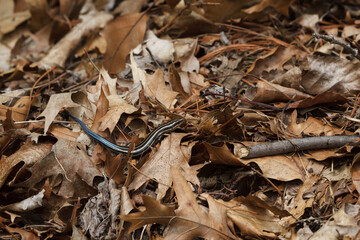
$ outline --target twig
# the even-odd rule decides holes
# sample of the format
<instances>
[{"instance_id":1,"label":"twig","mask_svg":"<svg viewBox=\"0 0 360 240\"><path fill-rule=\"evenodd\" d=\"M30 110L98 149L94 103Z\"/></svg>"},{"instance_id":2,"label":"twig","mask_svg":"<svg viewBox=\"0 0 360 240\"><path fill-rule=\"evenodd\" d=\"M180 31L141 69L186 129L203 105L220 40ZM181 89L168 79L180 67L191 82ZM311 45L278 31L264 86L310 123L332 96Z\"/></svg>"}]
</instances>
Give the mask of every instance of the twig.
<instances>
[{"instance_id":1,"label":"twig","mask_svg":"<svg viewBox=\"0 0 360 240\"><path fill-rule=\"evenodd\" d=\"M321 38L322 39L333 44L336 44L341 46L346 50L350 52L353 56L359 59L360 59L360 56L358 54L358 49L354 48L351 47L350 44L347 44L339 40L335 39L333 35L331 34L327 35L323 35L315 33L312 35L317 39Z\"/></svg>"},{"instance_id":2,"label":"twig","mask_svg":"<svg viewBox=\"0 0 360 240\"><path fill-rule=\"evenodd\" d=\"M292 152L300 151L305 150L314 150L325 149L338 148L355 141L360 140L360 136L352 135L343 135L339 136L325 136L304 138L300 138L282 141L258 144L241 148L240 151L240 158L252 158L284 154ZM352 145L359 145L360 142L356 142ZM295 144L295 148L293 144Z\"/></svg>"},{"instance_id":3,"label":"twig","mask_svg":"<svg viewBox=\"0 0 360 240\"><path fill-rule=\"evenodd\" d=\"M249 104L258 106L262 107L267 108L278 111L282 111L283 109L284 108L279 108L268 104L256 102L243 98L240 98L232 96L221 94L211 92L207 92L203 94L203 96L207 96L211 95L216 96L220 96L228 98L232 100L238 100Z\"/></svg>"}]
</instances>

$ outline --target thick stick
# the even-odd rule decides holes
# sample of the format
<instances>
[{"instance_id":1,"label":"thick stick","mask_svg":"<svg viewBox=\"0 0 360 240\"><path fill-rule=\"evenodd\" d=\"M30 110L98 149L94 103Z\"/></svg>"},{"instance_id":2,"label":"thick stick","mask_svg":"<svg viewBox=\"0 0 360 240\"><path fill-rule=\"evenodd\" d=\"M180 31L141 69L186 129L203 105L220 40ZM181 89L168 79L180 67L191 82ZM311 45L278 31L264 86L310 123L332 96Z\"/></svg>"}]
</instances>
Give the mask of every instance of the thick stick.
<instances>
[{"instance_id":1,"label":"thick stick","mask_svg":"<svg viewBox=\"0 0 360 240\"><path fill-rule=\"evenodd\" d=\"M360 140L360 136L345 135L341 136L326 136L303 138L293 139L275 142L263 143L245 147L241 148L240 151L241 158L252 158L283 154L293 152L304 150L316 150L323 149L338 148L355 141ZM353 143L356 145L360 144L360 142Z\"/></svg>"}]
</instances>

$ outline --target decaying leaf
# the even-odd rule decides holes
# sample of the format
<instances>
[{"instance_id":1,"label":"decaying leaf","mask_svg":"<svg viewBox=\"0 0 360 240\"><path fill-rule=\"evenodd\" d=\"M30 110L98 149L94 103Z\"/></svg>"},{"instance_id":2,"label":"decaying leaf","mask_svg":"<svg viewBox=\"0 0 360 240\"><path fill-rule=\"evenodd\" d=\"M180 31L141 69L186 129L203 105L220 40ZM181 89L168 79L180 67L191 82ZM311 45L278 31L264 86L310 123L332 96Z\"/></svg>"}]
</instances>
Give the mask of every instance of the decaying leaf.
<instances>
[{"instance_id":1,"label":"decaying leaf","mask_svg":"<svg viewBox=\"0 0 360 240\"><path fill-rule=\"evenodd\" d=\"M352 63L347 60L328 56L324 57L308 57L308 63L306 67L307 72L303 77L301 83L304 88L308 93L313 94L320 94L329 91L347 96L358 92L360 88L360 84L358 80L359 76L359 63L355 64Z\"/></svg>"}]
</instances>

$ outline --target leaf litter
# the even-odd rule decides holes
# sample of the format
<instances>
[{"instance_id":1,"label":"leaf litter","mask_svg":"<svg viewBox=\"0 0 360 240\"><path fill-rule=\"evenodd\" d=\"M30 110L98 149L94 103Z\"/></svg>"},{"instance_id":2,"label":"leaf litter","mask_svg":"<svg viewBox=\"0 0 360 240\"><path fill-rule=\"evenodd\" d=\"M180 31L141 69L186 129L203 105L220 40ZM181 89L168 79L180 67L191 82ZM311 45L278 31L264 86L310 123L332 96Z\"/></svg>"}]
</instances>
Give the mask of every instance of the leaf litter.
<instances>
[{"instance_id":1,"label":"leaf litter","mask_svg":"<svg viewBox=\"0 0 360 240\"><path fill-rule=\"evenodd\" d=\"M0 155L0 239L130 239L356 239L360 237L359 216L359 147L360 89L358 69L359 64L360 16L352 0L334 3L262 0L258 1L184 1L178 0L156 1L70 1L64 0L42 1L9 1L0 1L3 17L0 21L0 101ZM113 153L86 135L82 128L64 113L64 109L85 123L92 131L113 143L132 149L143 141L150 143L147 135L173 118L183 118L185 123L164 136L138 157Z\"/></svg>"}]
</instances>

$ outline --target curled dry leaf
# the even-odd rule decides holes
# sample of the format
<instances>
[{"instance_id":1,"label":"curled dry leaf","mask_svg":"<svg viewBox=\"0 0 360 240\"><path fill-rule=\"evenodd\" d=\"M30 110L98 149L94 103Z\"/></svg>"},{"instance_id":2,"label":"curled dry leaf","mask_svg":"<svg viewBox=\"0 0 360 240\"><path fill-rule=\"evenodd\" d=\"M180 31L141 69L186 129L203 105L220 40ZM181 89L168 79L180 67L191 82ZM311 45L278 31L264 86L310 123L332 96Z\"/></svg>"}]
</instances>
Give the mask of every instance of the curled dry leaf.
<instances>
[{"instance_id":1,"label":"curled dry leaf","mask_svg":"<svg viewBox=\"0 0 360 240\"><path fill-rule=\"evenodd\" d=\"M196 198L190 186L178 168L171 167L170 171L172 176L175 192L178 200L179 208L175 210L176 216L173 218L165 232L165 240L169 239L192 239L198 237L209 239L237 239L230 230L227 223L228 221L226 211L226 207L215 200L207 194L203 195L206 199L209 205L208 213L197 203Z\"/></svg>"},{"instance_id":2,"label":"curled dry leaf","mask_svg":"<svg viewBox=\"0 0 360 240\"><path fill-rule=\"evenodd\" d=\"M311 95L303 93L295 89L291 88L284 87L276 84L265 81L258 81L257 86L253 88L250 88L246 91L245 96L251 100L257 102L267 103L276 102L287 102L291 100L297 101L312 97L311 96Z\"/></svg>"},{"instance_id":3,"label":"curled dry leaf","mask_svg":"<svg viewBox=\"0 0 360 240\"><path fill-rule=\"evenodd\" d=\"M17 233L21 235L22 239L27 240L36 240L41 239L34 234L34 233L24 230L20 228L13 228L6 226L5 225L5 229L9 232L13 233Z\"/></svg>"},{"instance_id":4,"label":"curled dry leaf","mask_svg":"<svg viewBox=\"0 0 360 240\"><path fill-rule=\"evenodd\" d=\"M243 166L243 164L238 157L237 157L233 154L225 143L220 146L213 146L205 142L204 145L206 148L208 152L210 157L209 160L210 160L212 164L222 164L238 166Z\"/></svg>"},{"instance_id":5,"label":"curled dry leaf","mask_svg":"<svg viewBox=\"0 0 360 240\"><path fill-rule=\"evenodd\" d=\"M0 211L8 210L11 211L21 212L30 211L42 206L43 205L43 201L44 195L45 190L43 189L37 194L28 198L23 200L23 201L9 205L5 206L0 208Z\"/></svg>"},{"instance_id":6,"label":"curled dry leaf","mask_svg":"<svg viewBox=\"0 0 360 240\"><path fill-rule=\"evenodd\" d=\"M130 213L134 208L133 203L129 195L127 188L124 185L121 189L120 206L120 216L124 216ZM124 229L123 224L124 226L124 220L122 219L120 219L119 230L119 234L121 234L122 233Z\"/></svg>"},{"instance_id":7,"label":"curled dry leaf","mask_svg":"<svg viewBox=\"0 0 360 240\"><path fill-rule=\"evenodd\" d=\"M24 164L19 171L23 168L27 168L35 164L40 161L45 157L51 152L52 144L50 143L43 143L36 145L30 142L28 142L12 155L7 157L3 155L0 161L0 188L2 187L10 173L12 172L14 167L18 165L19 163L24 162Z\"/></svg>"},{"instance_id":8,"label":"curled dry leaf","mask_svg":"<svg viewBox=\"0 0 360 240\"><path fill-rule=\"evenodd\" d=\"M100 71L100 73L104 80L107 86L108 91L106 91L106 93L109 92L110 95L117 95L117 91L116 86L117 78L111 78L108 72L103 68L101 68ZM104 94L107 95L109 94Z\"/></svg>"},{"instance_id":9,"label":"curled dry leaf","mask_svg":"<svg viewBox=\"0 0 360 240\"><path fill-rule=\"evenodd\" d=\"M360 192L360 153L356 154L353 160L353 162L351 166L351 177L354 185L358 192Z\"/></svg>"},{"instance_id":10,"label":"curled dry leaf","mask_svg":"<svg viewBox=\"0 0 360 240\"><path fill-rule=\"evenodd\" d=\"M280 223L281 216L282 217L291 215L286 211L280 210L274 207L269 205L258 198L253 196L249 196L247 197L239 197L235 198L230 201L226 202L221 200L216 201L225 206L226 206L226 211L229 218L240 230L243 235L250 235L259 238L275 238L285 229Z\"/></svg>"},{"instance_id":11,"label":"curled dry leaf","mask_svg":"<svg viewBox=\"0 0 360 240\"><path fill-rule=\"evenodd\" d=\"M198 60L195 56L195 52L197 47L197 41L193 39L180 39L182 40L178 40L174 41L175 55L175 59L180 61L181 65L180 67L182 71L186 72L197 73L199 72L200 65Z\"/></svg>"},{"instance_id":12,"label":"curled dry leaf","mask_svg":"<svg viewBox=\"0 0 360 240\"><path fill-rule=\"evenodd\" d=\"M173 41L165 39L161 39L157 38L155 34L151 31L147 31L147 36L146 45L155 59L161 63L165 64L169 62L174 60L174 56L175 50Z\"/></svg>"}]
</instances>

